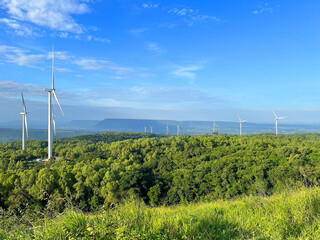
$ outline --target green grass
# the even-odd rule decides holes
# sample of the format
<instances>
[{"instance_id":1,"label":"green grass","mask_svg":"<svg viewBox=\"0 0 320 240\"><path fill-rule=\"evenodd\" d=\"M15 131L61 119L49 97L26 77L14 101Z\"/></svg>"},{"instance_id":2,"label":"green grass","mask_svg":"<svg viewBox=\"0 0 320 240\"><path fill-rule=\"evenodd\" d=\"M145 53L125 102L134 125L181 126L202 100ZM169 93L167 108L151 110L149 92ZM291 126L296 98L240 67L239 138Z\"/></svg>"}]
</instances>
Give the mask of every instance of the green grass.
<instances>
[{"instance_id":1,"label":"green grass","mask_svg":"<svg viewBox=\"0 0 320 240\"><path fill-rule=\"evenodd\" d=\"M302 189L274 195L270 197L263 197L251 196L232 201L220 201L208 203L189 204L176 206L151 208L139 201L130 200L112 209L98 214L85 214L81 212L69 210L53 219L44 221L38 226L34 226L31 230L13 232L13 228L9 234L5 229L0 230L0 238L7 239L92 239L217 239L320 239L320 187L315 187L311 189Z\"/></svg>"}]
</instances>

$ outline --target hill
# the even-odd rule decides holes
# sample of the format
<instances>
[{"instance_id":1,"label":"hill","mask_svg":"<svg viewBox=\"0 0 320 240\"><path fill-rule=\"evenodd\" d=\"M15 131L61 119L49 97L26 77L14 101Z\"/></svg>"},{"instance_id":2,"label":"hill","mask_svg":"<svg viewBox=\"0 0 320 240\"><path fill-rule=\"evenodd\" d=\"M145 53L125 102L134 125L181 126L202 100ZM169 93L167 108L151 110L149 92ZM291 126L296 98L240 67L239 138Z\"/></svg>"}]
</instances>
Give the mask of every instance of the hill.
<instances>
[{"instance_id":1,"label":"hill","mask_svg":"<svg viewBox=\"0 0 320 240\"><path fill-rule=\"evenodd\" d=\"M0 221L1 225L0 238L53 239L59 238L94 239L265 239L293 239L304 238L317 239L319 235L317 215L320 210L319 200L320 162L320 134L271 135L267 134L240 136L219 135L185 136L180 137L139 133L105 133L55 140L53 152L59 159L46 162L36 162L37 158L47 156L47 141L27 140L26 151L21 151L21 142L0 143ZM98 217L86 216L82 212L98 212ZM288 189L303 189L297 192L287 193ZM122 205L130 198L130 203Z\"/></svg>"},{"instance_id":2,"label":"hill","mask_svg":"<svg viewBox=\"0 0 320 240\"><path fill-rule=\"evenodd\" d=\"M2 213L0 234L0 238L7 239L134 239L138 240L175 239L243 239L320 239L320 222L319 218L320 210L320 189L317 187L312 189L304 189L284 192L270 197L246 197L233 201L222 201L181 205L172 207L164 207L152 208L137 200L132 200L114 207L113 209L103 212L91 213L87 215L80 211L70 210L50 220L38 216L25 214L21 219L7 213Z\"/></svg>"},{"instance_id":3,"label":"hill","mask_svg":"<svg viewBox=\"0 0 320 240\"><path fill-rule=\"evenodd\" d=\"M320 152L320 135L316 134L290 135L277 136L264 134L260 135L234 136L221 135L217 136L188 136L159 138L155 135L140 133L107 133L99 135L82 136L54 141L53 155L59 157L59 161L51 161L47 163L37 163L34 159L47 157L46 141L27 141L26 151L22 151L20 142L0 144L0 207L7 209L21 209L31 205L39 209L45 209L52 211L61 211L70 203L86 211L114 205L126 198L132 196L140 198L147 204L155 206L165 204L169 205L204 200L229 199L250 194L271 195L288 187L318 185L320 178L320 164L319 160Z\"/></svg>"},{"instance_id":4,"label":"hill","mask_svg":"<svg viewBox=\"0 0 320 240\"><path fill-rule=\"evenodd\" d=\"M213 128L212 130L213 121L186 121L134 119L105 119L101 121L97 120L76 120L69 122L59 123L56 139L111 131L112 132L138 132L143 133L146 126L146 132L150 133L152 125L153 133L162 134L166 134L166 127L168 123L169 135L177 135L177 126L179 123L180 129L180 135L188 134L189 135L195 135L212 134ZM21 138L21 122L14 122L0 124L0 142L19 141ZM320 133L320 126L316 125L280 124L279 128L279 132L284 134L305 133ZM273 133L275 132L275 128L274 124L258 124L247 122L243 126L242 131L244 135L250 134ZM31 122L29 125L29 135L30 139L34 139L43 140L47 139L47 125L43 122ZM228 134L239 135L239 122L227 122L217 121L216 131L220 134Z\"/></svg>"},{"instance_id":5,"label":"hill","mask_svg":"<svg viewBox=\"0 0 320 240\"><path fill-rule=\"evenodd\" d=\"M0 143L10 142L17 141L21 141L22 131L21 129L11 128L0 128ZM91 130L87 130L79 129L81 130L68 129L70 130L64 129L60 129L56 131L56 134L55 139L66 138L74 137L75 136L97 133L97 131ZM48 137L48 130L46 129L29 129L29 138L27 139L34 140L46 140Z\"/></svg>"},{"instance_id":6,"label":"hill","mask_svg":"<svg viewBox=\"0 0 320 240\"><path fill-rule=\"evenodd\" d=\"M166 125L168 124L170 133L176 133L176 128L178 123L177 121L155 120L132 119L131 119L106 119L102 121L95 125L95 127L99 129L103 129L109 131L119 131L140 132L144 132L144 127L147 127L147 132L150 132L150 126L152 126L153 130L153 132L161 133L165 133L166 131Z\"/></svg>"},{"instance_id":7,"label":"hill","mask_svg":"<svg viewBox=\"0 0 320 240\"><path fill-rule=\"evenodd\" d=\"M144 132L144 127L147 126L147 132L150 132L150 126L153 126L153 133L158 133L165 134L167 123L169 128L169 133L172 135L176 135L177 131L177 125L179 124L181 134L195 135L206 134L212 134L212 129L213 121L184 121L162 120L154 120L132 119L104 119L92 127L95 129L103 131L117 131L140 132ZM320 133L320 125L285 124L281 123L279 126L279 132L286 134L301 133ZM259 124L247 122L248 123L243 124L243 134L275 133L275 128L274 124L265 124L259 123ZM217 131L221 134L239 134L239 122L229 122L217 121Z\"/></svg>"}]
</instances>

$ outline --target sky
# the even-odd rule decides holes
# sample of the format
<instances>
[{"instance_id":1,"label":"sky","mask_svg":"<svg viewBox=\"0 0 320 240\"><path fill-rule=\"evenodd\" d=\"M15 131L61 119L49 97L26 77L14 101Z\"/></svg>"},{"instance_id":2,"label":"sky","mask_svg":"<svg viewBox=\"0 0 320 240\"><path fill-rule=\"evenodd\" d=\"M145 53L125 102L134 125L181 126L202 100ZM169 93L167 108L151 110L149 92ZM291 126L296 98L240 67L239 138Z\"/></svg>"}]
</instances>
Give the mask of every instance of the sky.
<instances>
[{"instance_id":1,"label":"sky","mask_svg":"<svg viewBox=\"0 0 320 240\"><path fill-rule=\"evenodd\" d=\"M247 0L209 1L187 0L162 0L154 1L132 0L0 0L0 122L20 120L22 108L20 91L24 92L29 121L44 121L47 117L47 94L43 89L51 86L51 56L53 44L55 55L55 86L57 95L65 113L64 117L56 110L56 121L87 120L98 120L106 118L128 118L153 119L237 121L237 114L250 122L267 123L274 121L273 109L281 116L288 116L283 123L317 123L320 119L320 0L275 0L265 1Z\"/></svg>"}]
</instances>

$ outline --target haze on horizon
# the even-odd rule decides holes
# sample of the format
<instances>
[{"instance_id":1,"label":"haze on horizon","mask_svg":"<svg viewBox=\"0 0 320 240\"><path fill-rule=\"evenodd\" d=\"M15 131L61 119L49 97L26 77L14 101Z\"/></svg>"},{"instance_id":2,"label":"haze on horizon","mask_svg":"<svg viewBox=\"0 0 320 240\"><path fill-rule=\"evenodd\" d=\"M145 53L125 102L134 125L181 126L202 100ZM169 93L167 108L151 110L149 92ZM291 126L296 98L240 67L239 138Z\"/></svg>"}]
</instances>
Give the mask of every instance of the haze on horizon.
<instances>
[{"instance_id":1,"label":"haze on horizon","mask_svg":"<svg viewBox=\"0 0 320 240\"><path fill-rule=\"evenodd\" d=\"M253 1L238 0L226 1L167 1L116 0L100 1L72 0L57 1L47 0L0 0L0 122L20 120L21 105L20 92L24 92L29 121L44 121L47 117L47 95L43 88L51 85L51 46L55 46L55 84L60 102L66 114L65 119L57 112L57 122L75 120L99 120L107 118L198 120L237 121L237 113L250 122L274 122L273 109L281 116L289 116L280 124L293 123L317 123L320 118L320 67L320 23L319 18L320 2L315 0Z\"/></svg>"}]
</instances>

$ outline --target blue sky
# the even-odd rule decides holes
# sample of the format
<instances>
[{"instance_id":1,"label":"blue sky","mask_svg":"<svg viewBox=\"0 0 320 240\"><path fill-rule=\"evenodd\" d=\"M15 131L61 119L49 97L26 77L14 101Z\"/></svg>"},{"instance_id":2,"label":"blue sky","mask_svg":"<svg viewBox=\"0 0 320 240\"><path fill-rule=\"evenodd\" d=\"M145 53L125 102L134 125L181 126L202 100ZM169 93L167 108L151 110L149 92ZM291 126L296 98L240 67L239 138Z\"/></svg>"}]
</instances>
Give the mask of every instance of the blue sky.
<instances>
[{"instance_id":1,"label":"blue sky","mask_svg":"<svg viewBox=\"0 0 320 240\"><path fill-rule=\"evenodd\" d=\"M20 119L21 104L20 91L24 92L30 120L45 120L47 115L47 98L43 87L50 87L51 75L51 46L55 47L55 85L58 96L66 114L64 118L57 113L58 121L67 121L75 119L138 118L185 120L204 120L237 121L237 113L250 122L273 122L272 108L282 116L288 116L287 123L317 122L320 116L320 19L319 14L320 2L315 0L278 1L232 0L228 1L162 0L157 1L123 0L0 0L0 122Z\"/></svg>"}]
</instances>

